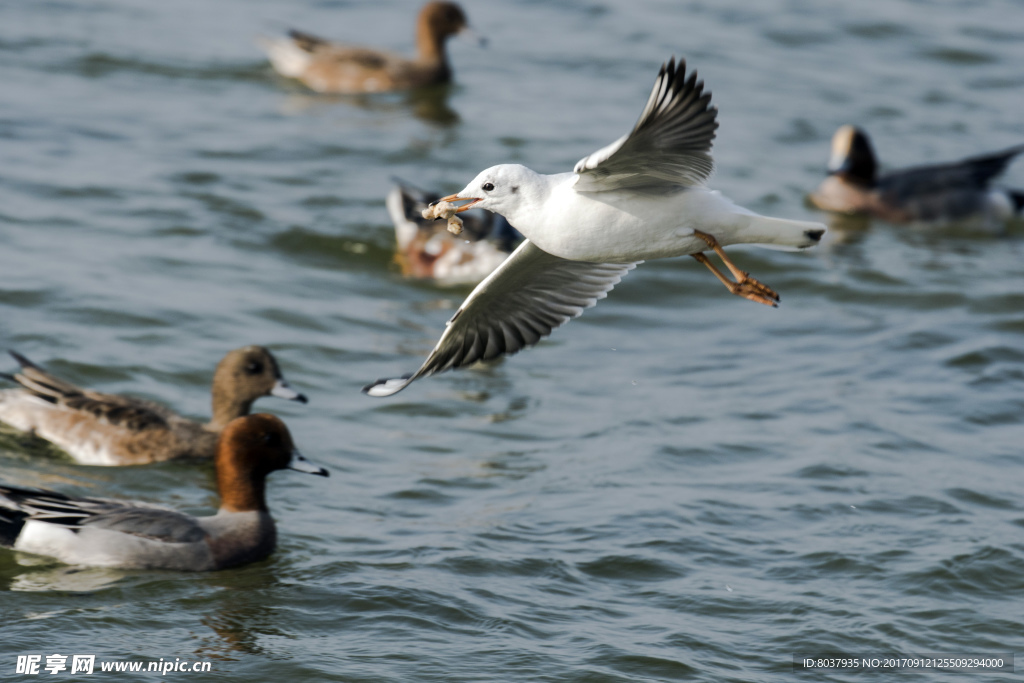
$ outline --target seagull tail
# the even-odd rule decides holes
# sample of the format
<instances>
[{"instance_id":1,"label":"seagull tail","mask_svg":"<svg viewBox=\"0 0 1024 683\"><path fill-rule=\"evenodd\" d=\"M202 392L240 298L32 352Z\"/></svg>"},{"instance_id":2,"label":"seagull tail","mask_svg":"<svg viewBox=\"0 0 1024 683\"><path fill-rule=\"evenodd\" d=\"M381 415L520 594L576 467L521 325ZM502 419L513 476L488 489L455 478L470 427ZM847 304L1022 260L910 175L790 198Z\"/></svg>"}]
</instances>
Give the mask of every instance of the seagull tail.
<instances>
[{"instance_id":1,"label":"seagull tail","mask_svg":"<svg viewBox=\"0 0 1024 683\"><path fill-rule=\"evenodd\" d=\"M753 214L744 217L749 219L741 231L738 231L736 242L751 243L773 247L804 249L818 244L827 229L825 225L817 222L801 221L788 219L774 218Z\"/></svg>"},{"instance_id":2,"label":"seagull tail","mask_svg":"<svg viewBox=\"0 0 1024 683\"><path fill-rule=\"evenodd\" d=\"M407 374L400 378L380 379L363 387L362 392L370 396L377 397L387 397L399 392L411 383L414 378L412 374Z\"/></svg>"}]
</instances>

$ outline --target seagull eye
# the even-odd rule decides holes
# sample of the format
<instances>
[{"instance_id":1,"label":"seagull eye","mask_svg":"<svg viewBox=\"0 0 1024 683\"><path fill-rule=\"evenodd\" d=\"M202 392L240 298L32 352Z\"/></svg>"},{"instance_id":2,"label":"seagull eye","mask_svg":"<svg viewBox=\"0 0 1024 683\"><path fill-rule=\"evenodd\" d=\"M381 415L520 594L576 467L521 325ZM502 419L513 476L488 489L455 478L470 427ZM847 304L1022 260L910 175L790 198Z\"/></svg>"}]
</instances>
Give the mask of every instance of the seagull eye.
<instances>
[{"instance_id":1,"label":"seagull eye","mask_svg":"<svg viewBox=\"0 0 1024 683\"><path fill-rule=\"evenodd\" d=\"M495 186L494 187L493 183L488 182L483 185L482 188L484 191L488 191L488 192L493 190Z\"/></svg>"}]
</instances>

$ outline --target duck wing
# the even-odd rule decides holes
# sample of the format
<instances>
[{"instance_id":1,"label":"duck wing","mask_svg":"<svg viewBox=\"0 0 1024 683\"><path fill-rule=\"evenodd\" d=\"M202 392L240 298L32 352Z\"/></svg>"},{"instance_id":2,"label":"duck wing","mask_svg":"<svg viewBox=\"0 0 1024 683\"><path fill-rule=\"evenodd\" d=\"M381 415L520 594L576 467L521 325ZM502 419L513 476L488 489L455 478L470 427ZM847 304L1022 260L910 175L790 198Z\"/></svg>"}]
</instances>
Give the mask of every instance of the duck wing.
<instances>
[{"instance_id":1,"label":"duck wing","mask_svg":"<svg viewBox=\"0 0 1024 683\"><path fill-rule=\"evenodd\" d=\"M347 63L368 69L382 69L390 63L397 61L404 61L398 56L383 51L332 42L307 33L291 29L288 34L297 47L319 59L337 63Z\"/></svg>"},{"instance_id":2,"label":"duck wing","mask_svg":"<svg viewBox=\"0 0 1024 683\"><path fill-rule=\"evenodd\" d=\"M167 428L170 410L151 402L112 394L105 394L84 389L51 374L17 352L10 351L11 356L22 366L17 374L1 376L20 385L25 390L38 397L51 403L63 405L71 409L86 412L115 426L137 431L153 428Z\"/></svg>"},{"instance_id":3,"label":"duck wing","mask_svg":"<svg viewBox=\"0 0 1024 683\"><path fill-rule=\"evenodd\" d=\"M949 191L970 190L984 190L992 179L1003 172L1015 156L1024 151L1024 145L1019 145L999 152L983 155L947 164L920 166L892 172L881 177L877 184L878 190L884 195L897 200L914 196Z\"/></svg>"},{"instance_id":4,"label":"duck wing","mask_svg":"<svg viewBox=\"0 0 1024 683\"><path fill-rule=\"evenodd\" d=\"M193 517L174 511L136 503L68 496L59 492L0 486L0 531L5 538L11 537L14 524L18 530L28 520L44 522L72 529L90 526L165 542L188 543L200 541L208 535Z\"/></svg>"}]
</instances>

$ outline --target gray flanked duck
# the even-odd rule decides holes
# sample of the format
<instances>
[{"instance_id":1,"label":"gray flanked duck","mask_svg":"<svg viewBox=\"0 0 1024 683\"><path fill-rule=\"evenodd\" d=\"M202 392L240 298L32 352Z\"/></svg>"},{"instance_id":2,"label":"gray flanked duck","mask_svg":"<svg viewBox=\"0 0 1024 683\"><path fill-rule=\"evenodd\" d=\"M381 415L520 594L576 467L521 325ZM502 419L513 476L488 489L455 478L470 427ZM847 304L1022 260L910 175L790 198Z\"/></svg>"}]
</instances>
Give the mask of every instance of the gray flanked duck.
<instances>
[{"instance_id":1,"label":"gray flanked duck","mask_svg":"<svg viewBox=\"0 0 1024 683\"><path fill-rule=\"evenodd\" d=\"M164 569L190 571L216 570L259 560L272 553L276 545L276 527L265 502L265 478L275 470L289 469L327 477L329 471L306 460L295 448L288 429L281 420L271 415L257 414L234 419L222 432L215 461L220 505L217 515L198 517L145 503L69 496L58 492L0 486L0 546L28 553L53 557L69 564L140 569Z\"/></svg>"}]
</instances>

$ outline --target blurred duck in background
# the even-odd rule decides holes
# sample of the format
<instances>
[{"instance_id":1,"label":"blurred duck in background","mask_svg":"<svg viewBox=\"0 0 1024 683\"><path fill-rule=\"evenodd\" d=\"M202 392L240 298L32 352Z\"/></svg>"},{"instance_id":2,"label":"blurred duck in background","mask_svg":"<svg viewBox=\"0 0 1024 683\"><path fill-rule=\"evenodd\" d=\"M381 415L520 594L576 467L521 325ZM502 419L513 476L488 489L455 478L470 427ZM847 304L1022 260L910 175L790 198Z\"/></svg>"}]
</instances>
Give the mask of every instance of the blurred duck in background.
<instances>
[{"instance_id":1,"label":"blurred duck in background","mask_svg":"<svg viewBox=\"0 0 1024 683\"><path fill-rule=\"evenodd\" d=\"M265 502L265 479L273 471L287 469L327 477L330 472L309 462L295 448L286 425L275 416L259 414L237 418L224 428L215 459L220 506L217 515L198 517L144 503L68 496L59 492L0 486L0 546L24 552L54 557L68 564L143 569L165 569L187 571L205 571L221 569L259 560L272 553L276 545L276 527Z\"/></svg>"},{"instance_id":2,"label":"blurred duck in background","mask_svg":"<svg viewBox=\"0 0 1024 683\"><path fill-rule=\"evenodd\" d=\"M434 1L424 6L420 12L416 26L417 56L412 59L384 50L335 43L298 31L290 31L288 38L261 40L274 69L283 76L296 79L316 92L332 94L352 94L403 90L448 82L452 74L446 50L446 41L453 35L469 32L467 19L461 7L455 3Z\"/></svg>"},{"instance_id":3,"label":"blurred duck in background","mask_svg":"<svg viewBox=\"0 0 1024 683\"><path fill-rule=\"evenodd\" d=\"M502 216L481 210L463 213L463 232L457 236L447 231L445 221L423 219L422 212L429 204L441 198L441 194L427 192L395 178L395 185L387 196L386 205L395 229L397 245L396 259L406 277L430 279L443 286L474 285L480 282L502 263L524 237Z\"/></svg>"},{"instance_id":4,"label":"blurred duck in background","mask_svg":"<svg viewBox=\"0 0 1024 683\"><path fill-rule=\"evenodd\" d=\"M1004 171L1013 158L1024 150L1024 144L998 152L950 163L913 167L879 175L877 160L867 133L856 127L844 124L833 136L828 170L829 176L808 199L816 207L828 211L850 214L864 214L893 223L950 223L979 220L985 223L1002 223L1019 214L1024 206L1024 192L989 187L990 181Z\"/></svg>"},{"instance_id":5,"label":"blurred duck in background","mask_svg":"<svg viewBox=\"0 0 1024 683\"><path fill-rule=\"evenodd\" d=\"M82 388L54 376L15 352L10 352L21 367L17 374L0 376L21 386L0 392L0 422L52 442L81 464L106 466L143 464L187 457L211 458L215 455L218 437L228 423L241 416L248 415L255 400L263 396L273 396L305 403L308 398L290 387L283 377L276 360L269 350L260 346L247 346L228 353L217 366L212 383L212 419L204 424L180 416L161 404L130 396L102 393Z\"/></svg>"}]
</instances>

